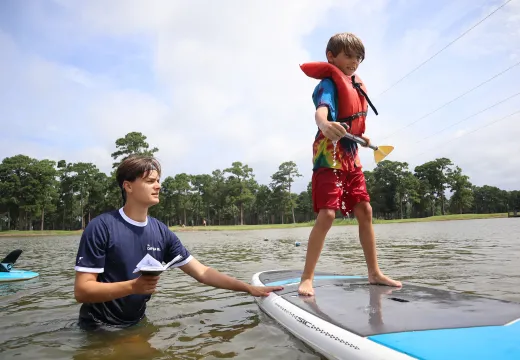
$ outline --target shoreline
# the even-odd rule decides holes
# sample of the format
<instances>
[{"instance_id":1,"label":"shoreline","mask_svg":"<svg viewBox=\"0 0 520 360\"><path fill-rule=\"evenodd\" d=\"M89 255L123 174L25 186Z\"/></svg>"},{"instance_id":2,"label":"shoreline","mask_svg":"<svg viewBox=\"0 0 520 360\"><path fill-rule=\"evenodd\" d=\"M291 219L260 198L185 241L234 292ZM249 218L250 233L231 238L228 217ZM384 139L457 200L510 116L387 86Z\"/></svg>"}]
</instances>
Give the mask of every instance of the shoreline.
<instances>
[{"instance_id":1,"label":"shoreline","mask_svg":"<svg viewBox=\"0 0 520 360\"><path fill-rule=\"evenodd\" d=\"M305 227L313 227L314 221L309 222L302 223L251 225L235 225L193 226L195 227L187 226L183 228L179 226L170 226L169 229L175 232L214 231L237 231L256 230L279 229L285 229ZM420 222L448 221L461 220L491 219L508 218L508 213L496 213L492 214L458 214L420 218L401 219L389 220L380 220L374 219L373 224L377 225L407 223ZM42 231L38 230L22 231L12 230L10 231L4 231L0 232L0 237L25 237L48 236L64 236L81 235L83 230L44 230ZM357 225L356 219L348 220L336 219L332 226L350 226Z\"/></svg>"}]
</instances>

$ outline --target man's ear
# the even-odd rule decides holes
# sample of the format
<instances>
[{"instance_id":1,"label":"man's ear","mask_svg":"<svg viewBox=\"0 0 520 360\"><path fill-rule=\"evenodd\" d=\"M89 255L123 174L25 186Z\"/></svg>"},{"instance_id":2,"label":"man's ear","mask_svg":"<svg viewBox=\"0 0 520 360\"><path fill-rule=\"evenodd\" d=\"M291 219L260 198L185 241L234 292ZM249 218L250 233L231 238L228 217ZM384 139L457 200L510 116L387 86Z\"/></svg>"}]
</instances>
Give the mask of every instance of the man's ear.
<instances>
[{"instance_id":1,"label":"man's ear","mask_svg":"<svg viewBox=\"0 0 520 360\"><path fill-rule=\"evenodd\" d=\"M130 182L125 180L123 183L123 188L127 194L132 192L132 183Z\"/></svg>"}]
</instances>

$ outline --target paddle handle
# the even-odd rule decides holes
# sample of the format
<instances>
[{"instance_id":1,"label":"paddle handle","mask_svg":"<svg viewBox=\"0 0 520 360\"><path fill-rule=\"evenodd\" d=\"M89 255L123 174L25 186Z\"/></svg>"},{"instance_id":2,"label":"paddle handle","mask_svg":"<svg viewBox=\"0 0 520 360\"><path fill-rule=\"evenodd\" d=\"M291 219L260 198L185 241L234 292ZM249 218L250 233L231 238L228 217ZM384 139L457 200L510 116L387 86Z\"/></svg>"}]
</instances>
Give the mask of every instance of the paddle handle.
<instances>
[{"instance_id":1,"label":"paddle handle","mask_svg":"<svg viewBox=\"0 0 520 360\"><path fill-rule=\"evenodd\" d=\"M349 133L348 133L343 137L346 137L364 146L366 146L366 141L363 139L359 137ZM368 147L374 150L378 150L378 147L372 144L369 144Z\"/></svg>"}]
</instances>

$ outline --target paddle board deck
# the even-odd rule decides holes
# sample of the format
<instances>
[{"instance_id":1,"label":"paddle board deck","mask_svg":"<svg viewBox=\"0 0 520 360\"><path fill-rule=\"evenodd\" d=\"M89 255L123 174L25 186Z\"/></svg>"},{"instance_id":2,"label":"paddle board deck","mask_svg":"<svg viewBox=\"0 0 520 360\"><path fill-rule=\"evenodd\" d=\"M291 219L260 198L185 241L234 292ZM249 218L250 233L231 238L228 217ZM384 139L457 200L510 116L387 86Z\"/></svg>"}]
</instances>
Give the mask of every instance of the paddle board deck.
<instances>
[{"instance_id":1,"label":"paddle board deck","mask_svg":"<svg viewBox=\"0 0 520 360\"><path fill-rule=\"evenodd\" d=\"M39 276L39 273L26 270L12 269L8 272L0 272L0 282L8 282L19 281L28 280L36 277Z\"/></svg>"},{"instance_id":2,"label":"paddle board deck","mask_svg":"<svg viewBox=\"0 0 520 360\"><path fill-rule=\"evenodd\" d=\"M290 270L260 272L253 276L252 283L258 286L284 286L283 290L272 293L267 297L255 299L260 308L288 331L328 359L433 359L520 359L520 304L406 283L400 289L386 286L370 285L366 277L317 272L314 281L315 297L300 296L297 291L302 271Z\"/></svg>"}]
</instances>

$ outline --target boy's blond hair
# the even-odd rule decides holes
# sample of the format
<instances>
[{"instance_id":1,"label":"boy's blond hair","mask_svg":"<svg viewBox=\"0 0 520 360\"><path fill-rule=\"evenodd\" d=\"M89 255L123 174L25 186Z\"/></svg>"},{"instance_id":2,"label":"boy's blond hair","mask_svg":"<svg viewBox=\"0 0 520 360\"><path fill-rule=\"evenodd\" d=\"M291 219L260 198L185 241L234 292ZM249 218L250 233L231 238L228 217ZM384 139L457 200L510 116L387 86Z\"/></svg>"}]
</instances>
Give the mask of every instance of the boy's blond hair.
<instances>
[{"instance_id":1,"label":"boy's blond hair","mask_svg":"<svg viewBox=\"0 0 520 360\"><path fill-rule=\"evenodd\" d=\"M353 34L348 32L334 34L329 40L326 49L326 55L330 51L335 58L343 50L347 55L352 53L359 56L361 58L361 62L365 57L365 48L361 40L357 36Z\"/></svg>"}]
</instances>

